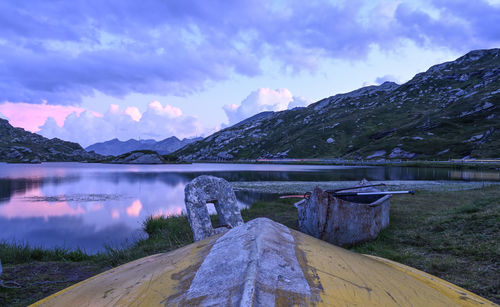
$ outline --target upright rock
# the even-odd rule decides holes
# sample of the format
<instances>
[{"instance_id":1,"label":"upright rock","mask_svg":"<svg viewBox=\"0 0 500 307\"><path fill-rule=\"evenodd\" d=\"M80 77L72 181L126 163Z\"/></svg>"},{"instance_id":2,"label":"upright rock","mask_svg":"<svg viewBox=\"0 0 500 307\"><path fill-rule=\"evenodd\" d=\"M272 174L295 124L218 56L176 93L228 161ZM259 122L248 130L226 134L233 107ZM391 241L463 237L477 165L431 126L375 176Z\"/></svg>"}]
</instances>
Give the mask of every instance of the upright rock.
<instances>
[{"instance_id":1,"label":"upright rock","mask_svg":"<svg viewBox=\"0 0 500 307\"><path fill-rule=\"evenodd\" d=\"M207 208L207 203L213 203L218 215L220 224L230 228L243 224L243 221L237 205L236 197L232 186L224 179L206 175L202 175L191 181L185 188L185 202L188 219L193 233L194 241L202 240L216 234L217 230L213 228Z\"/></svg>"}]
</instances>

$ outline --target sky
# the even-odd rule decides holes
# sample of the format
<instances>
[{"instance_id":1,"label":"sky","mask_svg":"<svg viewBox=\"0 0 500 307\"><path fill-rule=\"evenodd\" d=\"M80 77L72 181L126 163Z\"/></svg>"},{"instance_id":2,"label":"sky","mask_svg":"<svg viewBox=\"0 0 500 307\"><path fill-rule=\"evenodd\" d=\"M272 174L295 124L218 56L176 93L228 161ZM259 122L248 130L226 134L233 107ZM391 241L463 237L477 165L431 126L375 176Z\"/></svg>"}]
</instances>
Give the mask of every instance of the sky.
<instances>
[{"instance_id":1,"label":"sky","mask_svg":"<svg viewBox=\"0 0 500 307\"><path fill-rule=\"evenodd\" d=\"M112 139L163 139L174 135L180 138L205 136L262 111L278 111L307 105L323 98L388 81L403 83L435 64L453 60L474 49L500 48L500 0L365 0L307 0L253 0L237 1L215 0L157 0L125 1L119 0L17 1L1 0L0 5L0 117L8 119L11 124L42 135L77 142L84 146Z\"/></svg>"}]
</instances>

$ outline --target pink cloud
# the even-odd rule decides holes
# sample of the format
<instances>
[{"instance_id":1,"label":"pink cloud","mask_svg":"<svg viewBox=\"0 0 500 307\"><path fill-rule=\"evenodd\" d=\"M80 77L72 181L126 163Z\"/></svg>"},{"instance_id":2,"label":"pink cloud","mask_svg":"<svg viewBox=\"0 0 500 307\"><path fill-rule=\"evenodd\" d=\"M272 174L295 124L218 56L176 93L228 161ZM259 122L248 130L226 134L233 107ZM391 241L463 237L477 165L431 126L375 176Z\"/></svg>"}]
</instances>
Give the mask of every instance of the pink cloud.
<instances>
[{"instance_id":1,"label":"pink cloud","mask_svg":"<svg viewBox=\"0 0 500 307\"><path fill-rule=\"evenodd\" d=\"M0 206L0 216L5 217L9 219L14 218L23 218L42 217L47 221L49 217L70 216L81 215L85 213L85 211L79 204L75 207L70 205L65 201L51 202L40 200L42 201L26 201L25 199L17 197L13 197L7 204ZM40 187L37 187L23 195L26 197L43 197Z\"/></svg>"},{"instance_id":2,"label":"pink cloud","mask_svg":"<svg viewBox=\"0 0 500 307\"><path fill-rule=\"evenodd\" d=\"M142 114L138 108L136 107L127 107L125 110L125 114L129 115L134 121L138 122L142 118Z\"/></svg>"},{"instance_id":3,"label":"pink cloud","mask_svg":"<svg viewBox=\"0 0 500 307\"><path fill-rule=\"evenodd\" d=\"M161 103L158 101L153 101L149 103L148 107L153 110L156 114L162 115L166 115L173 118L182 116L182 110L176 107L167 104L163 107Z\"/></svg>"},{"instance_id":4,"label":"pink cloud","mask_svg":"<svg viewBox=\"0 0 500 307\"><path fill-rule=\"evenodd\" d=\"M127 215L131 216L138 217L142 209L142 204L140 200L138 199L137 198L128 208L127 206L126 211Z\"/></svg>"},{"instance_id":5,"label":"pink cloud","mask_svg":"<svg viewBox=\"0 0 500 307\"><path fill-rule=\"evenodd\" d=\"M120 212L116 209L112 209L111 211L111 215L112 219L119 219L120 215Z\"/></svg>"},{"instance_id":6,"label":"pink cloud","mask_svg":"<svg viewBox=\"0 0 500 307\"><path fill-rule=\"evenodd\" d=\"M11 218L21 218L42 217L47 221L49 217L64 216L68 216L81 215L85 213L84 209L79 205L75 208L71 206L66 202L57 202L53 203L47 202L27 203L20 200L15 200L10 202L6 205L0 207L0 215L10 219Z\"/></svg>"},{"instance_id":7,"label":"pink cloud","mask_svg":"<svg viewBox=\"0 0 500 307\"><path fill-rule=\"evenodd\" d=\"M57 137L63 140L68 140L76 142L85 147L97 142L101 142L116 138L123 140L127 140L131 138L153 139L161 140L171 136L175 136L181 138L197 136L206 131L213 131L214 129L207 130L197 116L185 115L181 109L167 104L163 105L157 101L152 101L144 112L141 113L140 109L135 106L121 107L117 104L111 104L108 110L102 114L97 114L91 110L87 110L78 115L74 113L67 116L62 127L50 119L40 128L39 134L49 138Z\"/></svg>"},{"instance_id":8,"label":"pink cloud","mask_svg":"<svg viewBox=\"0 0 500 307\"><path fill-rule=\"evenodd\" d=\"M250 93L239 105L233 104L226 104L223 108L229 120L229 124L234 124L244 119L264 111L280 111L296 107L302 107L307 105L310 103L307 98L301 97L293 96L289 89L281 88L274 90L267 88L260 88Z\"/></svg>"},{"instance_id":9,"label":"pink cloud","mask_svg":"<svg viewBox=\"0 0 500 307\"><path fill-rule=\"evenodd\" d=\"M119 113L119 107L120 109L119 105L115 104L110 104L109 111L110 113L117 114Z\"/></svg>"},{"instance_id":10,"label":"pink cloud","mask_svg":"<svg viewBox=\"0 0 500 307\"><path fill-rule=\"evenodd\" d=\"M80 107L56 105L39 104L17 103L6 102L0 105L0 112L9 118L10 124L16 127L20 127L32 132L36 132L40 130L40 127L44 124L48 117L54 118L58 126L62 127L67 116L72 113L79 114L85 110Z\"/></svg>"},{"instance_id":11,"label":"pink cloud","mask_svg":"<svg viewBox=\"0 0 500 307\"><path fill-rule=\"evenodd\" d=\"M103 204L102 204L98 203L100 204L95 204L91 205L88 209L89 212L96 211L98 211L104 208Z\"/></svg>"}]
</instances>

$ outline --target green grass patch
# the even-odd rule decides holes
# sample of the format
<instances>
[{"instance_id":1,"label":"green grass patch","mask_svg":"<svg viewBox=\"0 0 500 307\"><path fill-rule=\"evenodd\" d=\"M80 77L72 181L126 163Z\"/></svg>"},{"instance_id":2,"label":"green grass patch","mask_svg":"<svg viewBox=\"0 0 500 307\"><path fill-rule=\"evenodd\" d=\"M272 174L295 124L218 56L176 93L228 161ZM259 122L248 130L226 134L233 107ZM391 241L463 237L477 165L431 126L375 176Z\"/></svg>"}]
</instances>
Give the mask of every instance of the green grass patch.
<instances>
[{"instance_id":1,"label":"green grass patch","mask_svg":"<svg viewBox=\"0 0 500 307\"><path fill-rule=\"evenodd\" d=\"M498 303L500 299L500 262L500 187L493 186L475 190L444 192L434 192L418 191L415 196L403 195L391 198L390 226L382 231L377 239L350 248L357 252L379 256L411 266L442 278ZM143 229L149 237L120 248L108 247L105 251L95 255L88 255L80 250L53 249L49 250L14 244L0 243L0 257L4 265L4 273L1 278L6 281L14 281L23 286L18 289L7 289L0 291L0 305L26 305L64 288L89 276L110 268L152 254L169 251L193 242L187 216L149 217L143 222ZM297 213L293 204L297 199L278 199L274 201L258 202L240 212L245 222L258 217L266 217L297 230ZM214 214L211 221L214 226L218 226L218 218Z\"/></svg>"},{"instance_id":2,"label":"green grass patch","mask_svg":"<svg viewBox=\"0 0 500 307\"><path fill-rule=\"evenodd\" d=\"M85 252L79 249L75 250L71 250L63 248L46 249L39 247L32 247L27 244L19 244L2 242L0 245L0 258L3 264L17 264L35 261L69 261L76 262L92 260L94 256L86 254Z\"/></svg>"},{"instance_id":3,"label":"green grass patch","mask_svg":"<svg viewBox=\"0 0 500 307\"><path fill-rule=\"evenodd\" d=\"M244 221L246 222L253 219L261 217L265 217L278 222L298 231L297 211L293 204L298 200L294 199L284 199L270 202L258 202L254 203L251 207L241 210L241 214Z\"/></svg>"},{"instance_id":4,"label":"green grass patch","mask_svg":"<svg viewBox=\"0 0 500 307\"><path fill-rule=\"evenodd\" d=\"M390 226L381 232L378 239L353 247L353 251L380 256L406 264L444 279L498 303L500 299L500 290L498 277L500 273L500 219L500 190L497 186L482 189L454 192L421 192L414 196L404 196L396 197L391 200L391 219Z\"/></svg>"}]
</instances>

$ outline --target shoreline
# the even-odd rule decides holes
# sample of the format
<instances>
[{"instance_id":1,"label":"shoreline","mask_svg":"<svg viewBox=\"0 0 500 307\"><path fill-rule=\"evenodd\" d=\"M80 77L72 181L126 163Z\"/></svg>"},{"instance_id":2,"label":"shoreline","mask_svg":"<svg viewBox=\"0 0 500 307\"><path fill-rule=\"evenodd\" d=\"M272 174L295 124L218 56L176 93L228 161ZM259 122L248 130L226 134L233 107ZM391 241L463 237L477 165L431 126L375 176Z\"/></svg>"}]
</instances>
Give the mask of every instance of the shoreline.
<instances>
[{"instance_id":1,"label":"shoreline","mask_svg":"<svg viewBox=\"0 0 500 307\"><path fill-rule=\"evenodd\" d=\"M358 185L359 181L316 181L312 182L308 181L260 181L256 182L250 181L239 181L237 182L231 182L235 190L239 190L263 193L275 194L286 193L299 193L313 190L317 185L324 190L330 190ZM439 181L429 180L383 180L383 181L369 180L373 184L379 184L384 183L387 190L403 190L412 189L426 191L442 192L453 191L460 191L484 188L492 186L500 186L500 181L457 181L443 180Z\"/></svg>"},{"instance_id":2,"label":"shoreline","mask_svg":"<svg viewBox=\"0 0 500 307\"><path fill-rule=\"evenodd\" d=\"M472 160L455 160L443 161L421 160L391 161L390 160L378 161L365 160L367 161L328 159L302 159L262 160L252 159L250 160L222 160L218 161L214 160L184 161L170 161L162 163L135 163L113 162L97 160L93 161L50 161L33 163L20 161L0 161L0 163L13 164L25 164L62 163L104 164L127 165L179 165L203 163L216 164L244 164L297 165L324 165L347 166L383 166L404 167L427 168L446 168L459 169L482 170L500 170L500 160L496 159Z\"/></svg>"},{"instance_id":3,"label":"shoreline","mask_svg":"<svg viewBox=\"0 0 500 307\"><path fill-rule=\"evenodd\" d=\"M426 160L407 160L403 161L391 160L378 161L372 160L344 160L332 158L319 158L317 159L301 158L295 159L278 159L274 160L270 159L261 160L257 159L241 160L222 160L218 161L212 160L186 161L188 163L243 164L272 164L295 165L326 165L349 166L390 166L413 167L426 167L447 168L470 169L491 169L500 170L500 159L462 160L457 159L444 161Z\"/></svg>"}]
</instances>

